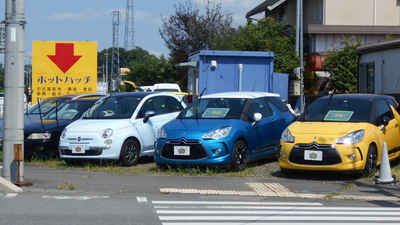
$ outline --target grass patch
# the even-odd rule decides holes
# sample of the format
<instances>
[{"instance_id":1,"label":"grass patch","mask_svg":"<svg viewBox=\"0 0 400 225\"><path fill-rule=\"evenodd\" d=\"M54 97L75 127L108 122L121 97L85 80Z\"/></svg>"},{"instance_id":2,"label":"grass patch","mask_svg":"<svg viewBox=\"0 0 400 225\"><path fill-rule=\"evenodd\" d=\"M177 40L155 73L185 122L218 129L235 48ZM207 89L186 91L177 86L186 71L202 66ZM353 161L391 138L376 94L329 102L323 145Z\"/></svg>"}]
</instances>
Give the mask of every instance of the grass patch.
<instances>
[{"instance_id":1,"label":"grass patch","mask_svg":"<svg viewBox=\"0 0 400 225\"><path fill-rule=\"evenodd\" d=\"M25 159L25 164L60 169L68 169L119 174L146 175L167 175L190 176L209 176L232 177L276 178L283 178L307 180L337 180L348 181L371 182L375 181L375 176L379 176L379 169L374 176L368 177L361 175L352 175L336 173L317 172L315 171L307 173L302 172L286 174L282 173L279 167L276 157L272 157L253 162L248 164L245 170L241 171L233 171L223 168L215 168L199 167L195 166L191 167L178 166L174 167L167 167L163 168L157 166L152 157L144 157L140 159L137 166L129 167L124 167L117 163L107 161L93 162L89 162L78 164L68 164L56 157L44 158ZM400 176L400 159L398 159L390 162L392 175L395 175L398 179ZM346 191L356 186L353 182L345 185ZM1 162L3 152L0 150L0 160Z\"/></svg>"}]
</instances>

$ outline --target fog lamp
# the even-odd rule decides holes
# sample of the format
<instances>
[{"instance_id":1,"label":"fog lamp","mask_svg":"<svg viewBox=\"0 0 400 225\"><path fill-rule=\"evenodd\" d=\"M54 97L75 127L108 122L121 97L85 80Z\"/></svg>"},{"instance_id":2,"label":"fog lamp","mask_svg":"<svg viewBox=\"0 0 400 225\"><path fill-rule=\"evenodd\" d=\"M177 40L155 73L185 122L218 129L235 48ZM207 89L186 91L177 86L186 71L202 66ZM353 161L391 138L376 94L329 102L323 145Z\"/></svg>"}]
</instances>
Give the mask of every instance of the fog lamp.
<instances>
[{"instance_id":1,"label":"fog lamp","mask_svg":"<svg viewBox=\"0 0 400 225\"><path fill-rule=\"evenodd\" d=\"M286 158L286 154L284 152L280 152L280 156L283 158Z\"/></svg>"},{"instance_id":2,"label":"fog lamp","mask_svg":"<svg viewBox=\"0 0 400 225\"><path fill-rule=\"evenodd\" d=\"M347 157L351 160L354 160L356 157L356 155L354 154L352 154Z\"/></svg>"},{"instance_id":3,"label":"fog lamp","mask_svg":"<svg viewBox=\"0 0 400 225\"><path fill-rule=\"evenodd\" d=\"M113 141L110 139L108 139L104 141L104 144L107 145L111 145Z\"/></svg>"},{"instance_id":4,"label":"fog lamp","mask_svg":"<svg viewBox=\"0 0 400 225\"><path fill-rule=\"evenodd\" d=\"M214 152L216 154L218 154L222 152L222 150L220 149L215 149Z\"/></svg>"}]
</instances>

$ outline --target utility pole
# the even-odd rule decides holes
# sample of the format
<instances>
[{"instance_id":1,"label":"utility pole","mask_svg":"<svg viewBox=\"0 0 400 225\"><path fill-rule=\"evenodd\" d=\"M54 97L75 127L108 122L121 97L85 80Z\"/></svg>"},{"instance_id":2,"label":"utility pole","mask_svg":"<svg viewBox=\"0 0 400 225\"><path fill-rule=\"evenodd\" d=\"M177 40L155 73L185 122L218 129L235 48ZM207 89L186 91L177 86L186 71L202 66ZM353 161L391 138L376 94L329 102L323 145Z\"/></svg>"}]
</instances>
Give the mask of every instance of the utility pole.
<instances>
[{"instance_id":1,"label":"utility pole","mask_svg":"<svg viewBox=\"0 0 400 225\"><path fill-rule=\"evenodd\" d=\"M297 0L296 13L297 11L296 26L296 51L298 55L300 58L300 66L299 70L300 80L300 112L301 114L304 110L304 103L305 105L304 98L304 72L303 51L303 0Z\"/></svg>"},{"instance_id":2,"label":"utility pole","mask_svg":"<svg viewBox=\"0 0 400 225\"><path fill-rule=\"evenodd\" d=\"M300 64L301 72L300 70L301 78L301 85L300 89L301 95L300 94L301 99L300 104L301 102L300 109L300 113L303 113L304 109L305 102L304 95L304 58L303 60L304 53L303 46L304 48L303 37L303 0L300 0L300 35L299 39L300 43Z\"/></svg>"},{"instance_id":3,"label":"utility pole","mask_svg":"<svg viewBox=\"0 0 400 225\"><path fill-rule=\"evenodd\" d=\"M15 181L23 181L23 161L20 165L20 170L18 173L18 167L15 159L14 158L14 145L22 145L22 153L23 155L24 134L24 118L23 114L24 108L24 60L25 56L24 47L24 30L26 22L25 19L25 0L6 0L5 13L5 31L6 35L5 40L5 54L4 63L5 67L4 86L4 95L3 146L3 164L2 175L4 179L14 182Z\"/></svg>"}]
</instances>

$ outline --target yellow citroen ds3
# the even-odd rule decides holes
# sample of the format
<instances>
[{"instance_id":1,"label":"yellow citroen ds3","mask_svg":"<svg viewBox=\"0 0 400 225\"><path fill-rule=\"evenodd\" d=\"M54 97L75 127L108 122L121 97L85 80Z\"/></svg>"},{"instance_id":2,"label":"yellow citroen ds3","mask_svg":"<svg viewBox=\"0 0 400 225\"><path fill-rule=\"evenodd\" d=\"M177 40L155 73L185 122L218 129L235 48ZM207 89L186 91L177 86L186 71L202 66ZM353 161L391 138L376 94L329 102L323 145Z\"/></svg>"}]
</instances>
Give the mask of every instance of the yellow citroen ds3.
<instances>
[{"instance_id":1,"label":"yellow citroen ds3","mask_svg":"<svg viewBox=\"0 0 400 225\"><path fill-rule=\"evenodd\" d=\"M360 94L340 94L321 97L312 103L300 116L298 120L286 128L281 135L279 155L279 166L283 172L294 170L299 171L329 171L359 173L363 173L369 176L373 176L381 162L383 143L386 142L389 160L400 158L400 116L397 110L399 106L393 97L386 95Z\"/></svg>"}]
</instances>

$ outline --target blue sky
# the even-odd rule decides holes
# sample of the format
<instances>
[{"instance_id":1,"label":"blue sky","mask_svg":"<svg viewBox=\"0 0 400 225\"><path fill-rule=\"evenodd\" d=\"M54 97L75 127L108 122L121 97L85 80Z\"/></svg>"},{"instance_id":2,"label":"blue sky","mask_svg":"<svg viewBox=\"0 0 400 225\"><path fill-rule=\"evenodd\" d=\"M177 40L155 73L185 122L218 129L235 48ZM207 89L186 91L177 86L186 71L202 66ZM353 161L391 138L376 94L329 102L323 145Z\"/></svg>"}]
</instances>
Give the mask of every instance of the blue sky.
<instances>
[{"instance_id":1,"label":"blue sky","mask_svg":"<svg viewBox=\"0 0 400 225\"><path fill-rule=\"evenodd\" d=\"M112 47L112 11L119 10L121 15L119 30L119 46L124 47L125 16L126 0L25 0L25 18L27 22L25 33L25 51L27 55L31 54L32 46L32 41L98 41L98 51ZM162 39L158 33L158 29L161 25L161 13L164 17L168 17L174 13L174 3L183 2L187 0L134 0L135 45L140 47L156 55L164 54L168 55L169 51L165 46ZM245 24L245 14L265 0L212 0L216 3L221 3L222 10L233 13L234 25L241 25ZM203 9L205 0L191 0L201 9ZM0 10L4 18L5 0L0 0Z\"/></svg>"}]
</instances>

